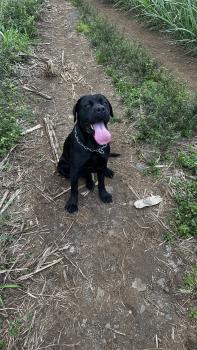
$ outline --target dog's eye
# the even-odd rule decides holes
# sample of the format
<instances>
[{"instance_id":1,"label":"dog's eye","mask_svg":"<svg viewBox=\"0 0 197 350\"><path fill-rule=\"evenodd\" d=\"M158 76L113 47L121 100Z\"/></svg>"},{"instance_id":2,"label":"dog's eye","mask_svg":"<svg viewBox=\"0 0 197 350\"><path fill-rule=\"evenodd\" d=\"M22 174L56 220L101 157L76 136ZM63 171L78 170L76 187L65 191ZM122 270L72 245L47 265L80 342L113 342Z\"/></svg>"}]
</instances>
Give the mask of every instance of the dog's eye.
<instances>
[{"instance_id":1,"label":"dog's eye","mask_svg":"<svg viewBox=\"0 0 197 350\"><path fill-rule=\"evenodd\" d=\"M93 105L92 101L88 101L85 105L84 107L87 108L91 107Z\"/></svg>"}]
</instances>

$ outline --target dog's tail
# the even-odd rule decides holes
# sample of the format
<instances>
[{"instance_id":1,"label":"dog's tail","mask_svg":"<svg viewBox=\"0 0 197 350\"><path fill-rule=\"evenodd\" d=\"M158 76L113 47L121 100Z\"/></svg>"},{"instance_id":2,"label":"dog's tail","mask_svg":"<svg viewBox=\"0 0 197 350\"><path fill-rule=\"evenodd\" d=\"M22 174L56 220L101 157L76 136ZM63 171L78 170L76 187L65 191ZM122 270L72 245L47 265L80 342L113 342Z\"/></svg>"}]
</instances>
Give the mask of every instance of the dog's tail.
<instances>
[{"instance_id":1,"label":"dog's tail","mask_svg":"<svg viewBox=\"0 0 197 350\"><path fill-rule=\"evenodd\" d=\"M110 152L109 157L116 158L114 157L118 157L122 154L115 153L111 153Z\"/></svg>"}]
</instances>

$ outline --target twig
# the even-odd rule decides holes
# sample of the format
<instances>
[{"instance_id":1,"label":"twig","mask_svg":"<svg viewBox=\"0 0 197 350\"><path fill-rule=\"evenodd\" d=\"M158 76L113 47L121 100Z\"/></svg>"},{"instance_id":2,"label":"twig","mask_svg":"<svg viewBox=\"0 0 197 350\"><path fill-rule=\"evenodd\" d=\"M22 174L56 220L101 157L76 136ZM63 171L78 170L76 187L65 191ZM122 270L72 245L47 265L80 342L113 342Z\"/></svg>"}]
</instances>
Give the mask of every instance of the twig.
<instances>
[{"instance_id":1,"label":"twig","mask_svg":"<svg viewBox=\"0 0 197 350\"><path fill-rule=\"evenodd\" d=\"M44 58L40 57L39 57L36 55L27 54L23 53L20 53L19 56L26 58L38 59L36 60L43 62L47 64L49 60L49 59Z\"/></svg>"},{"instance_id":2,"label":"twig","mask_svg":"<svg viewBox=\"0 0 197 350\"><path fill-rule=\"evenodd\" d=\"M17 279L17 281L22 281L30 278L34 275L41 272L42 271L60 262L60 260L61 262L63 258L60 258L47 265L29 274L22 276Z\"/></svg>"},{"instance_id":3,"label":"twig","mask_svg":"<svg viewBox=\"0 0 197 350\"><path fill-rule=\"evenodd\" d=\"M8 273L13 272L23 271L29 269L27 268L17 268L15 269L1 270L0 269L0 274Z\"/></svg>"},{"instance_id":4,"label":"twig","mask_svg":"<svg viewBox=\"0 0 197 350\"><path fill-rule=\"evenodd\" d=\"M7 197L9 193L9 190L7 190L4 194L0 202L0 210L1 208L3 205L3 204Z\"/></svg>"},{"instance_id":5,"label":"twig","mask_svg":"<svg viewBox=\"0 0 197 350\"><path fill-rule=\"evenodd\" d=\"M72 97L74 101L76 97L74 85L72 82Z\"/></svg>"},{"instance_id":6,"label":"twig","mask_svg":"<svg viewBox=\"0 0 197 350\"><path fill-rule=\"evenodd\" d=\"M55 132L52 124L48 117L44 117L45 127L47 134L49 138L50 144L57 164L59 160L59 146Z\"/></svg>"},{"instance_id":7,"label":"twig","mask_svg":"<svg viewBox=\"0 0 197 350\"><path fill-rule=\"evenodd\" d=\"M71 187L68 188L55 196L54 198L53 196L53 200L57 198L70 191L71 189ZM80 186L79 185L78 189L81 189L85 187L86 185L85 184Z\"/></svg>"},{"instance_id":8,"label":"twig","mask_svg":"<svg viewBox=\"0 0 197 350\"><path fill-rule=\"evenodd\" d=\"M128 337L130 336L122 332L116 330L112 328L111 327L110 325L106 327L108 329L112 331L113 333L124 336Z\"/></svg>"},{"instance_id":9,"label":"twig","mask_svg":"<svg viewBox=\"0 0 197 350\"><path fill-rule=\"evenodd\" d=\"M63 75L62 73L60 74L64 81L67 83L67 81L65 75Z\"/></svg>"},{"instance_id":10,"label":"twig","mask_svg":"<svg viewBox=\"0 0 197 350\"><path fill-rule=\"evenodd\" d=\"M155 348L146 348L141 350L158 350L156 349L162 350L166 350L163 348L157 348L153 347Z\"/></svg>"},{"instance_id":11,"label":"twig","mask_svg":"<svg viewBox=\"0 0 197 350\"><path fill-rule=\"evenodd\" d=\"M175 327L173 325L172 330L171 336L173 341L174 341L175 337Z\"/></svg>"},{"instance_id":12,"label":"twig","mask_svg":"<svg viewBox=\"0 0 197 350\"><path fill-rule=\"evenodd\" d=\"M49 202L54 202L52 203L56 204L54 200L53 201L53 197L52 199L49 195L43 193L45 192L43 190L38 187L40 186L34 185L41 193L42 196Z\"/></svg>"},{"instance_id":13,"label":"twig","mask_svg":"<svg viewBox=\"0 0 197 350\"><path fill-rule=\"evenodd\" d=\"M11 153L16 147L18 145L14 145L16 146L13 146L6 156L1 162L0 165L0 170L3 169L4 166L7 160Z\"/></svg>"},{"instance_id":14,"label":"twig","mask_svg":"<svg viewBox=\"0 0 197 350\"><path fill-rule=\"evenodd\" d=\"M140 198L138 194L134 191L133 187L129 184L127 184L129 188L135 196L139 199Z\"/></svg>"},{"instance_id":15,"label":"twig","mask_svg":"<svg viewBox=\"0 0 197 350\"><path fill-rule=\"evenodd\" d=\"M12 195L8 201L5 205L1 210L0 213L2 214L8 207L18 195L19 194L21 190L19 189L17 190L16 191L13 195L12 193Z\"/></svg>"},{"instance_id":16,"label":"twig","mask_svg":"<svg viewBox=\"0 0 197 350\"><path fill-rule=\"evenodd\" d=\"M82 276L90 283L89 279L88 279L82 271L81 269L78 265L78 264L73 263L67 256L65 253L64 256L74 267L78 269Z\"/></svg>"},{"instance_id":17,"label":"twig","mask_svg":"<svg viewBox=\"0 0 197 350\"><path fill-rule=\"evenodd\" d=\"M31 86L31 87L27 85L23 85L22 88L27 91L34 93L37 95L38 95L48 100L51 100L52 98L52 97L45 94L39 91L33 86Z\"/></svg>"},{"instance_id":18,"label":"twig","mask_svg":"<svg viewBox=\"0 0 197 350\"><path fill-rule=\"evenodd\" d=\"M68 347L72 347L72 348L80 344L80 342L76 343L70 344L62 343L64 344L51 344L43 347L39 347L39 349L37 350L46 349L52 347L57 347L57 346L61 347L64 346Z\"/></svg>"},{"instance_id":19,"label":"twig","mask_svg":"<svg viewBox=\"0 0 197 350\"><path fill-rule=\"evenodd\" d=\"M155 339L156 345L156 349L160 348L159 347L158 337L156 333Z\"/></svg>"},{"instance_id":20,"label":"twig","mask_svg":"<svg viewBox=\"0 0 197 350\"><path fill-rule=\"evenodd\" d=\"M25 135L30 133L43 127L41 126L43 125L39 124L35 126L22 132L22 135Z\"/></svg>"},{"instance_id":21,"label":"twig","mask_svg":"<svg viewBox=\"0 0 197 350\"><path fill-rule=\"evenodd\" d=\"M62 54L61 60L62 64L62 67L64 67L65 59L65 53L63 49Z\"/></svg>"}]
</instances>

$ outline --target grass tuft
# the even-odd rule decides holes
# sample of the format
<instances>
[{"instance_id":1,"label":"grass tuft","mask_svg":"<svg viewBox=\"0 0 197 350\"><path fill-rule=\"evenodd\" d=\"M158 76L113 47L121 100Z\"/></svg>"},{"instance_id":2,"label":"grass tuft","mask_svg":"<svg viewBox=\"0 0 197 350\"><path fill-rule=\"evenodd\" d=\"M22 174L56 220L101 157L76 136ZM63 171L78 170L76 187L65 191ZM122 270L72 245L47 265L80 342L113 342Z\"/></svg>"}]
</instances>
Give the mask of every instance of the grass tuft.
<instances>
[{"instance_id":1,"label":"grass tuft","mask_svg":"<svg viewBox=\"0 0 197 350\"><path fill-rule=\"evenodd\" d=\"M192 172L192 175L197 175L197 151L193 149L192 149L187 152L179 152L177 159L177 163L183 167L183 168L188 170Z\"/></svg>"},{"instance_id":2,"label":"grass tuft","mask_svg":"<svg viewBox=\"0 0 197 350\"><path fill-rule=\"evenodd\" d=\"M28 53L30 45L34 43L36 35L36 21L38 18L38 11L42 0L2 0L0 6L0 88L0 157L2 156L16 143L20 136L21 132L20 122L22 118L26 118L29 114L29 111L25 104L17 86L16 81L15 64L20 63L20 58L19 53L23 52Z\"/></svg>"},{"instance_id":3,"label":"grass tuft","mask_svg":"<svg viewBox=\"0 0 197 350\"><path fill-rule=\"evenodd\" d=\"M189 317L190 319L194 319L197 320L197 310L191 310L189 313Z\"/></svg>"},{"instance_id":4,"label":"grass tuft","mask_svg":"<svg viewBox=\"0 0 197 350\"><path fill-rule=\"evenodd\" d=\"M197 237L197 180L192 180L190 181L181 181L177 182L176 187L176 192L175 199L177 206L174 212L174 216L172 221L172 225L178 234L183 237L187 237L192 235Z\"/></svg>"},{"instance_id":5,"label":"grass tuft","mask_svg":"<svg viewBox=\"0 0 197 350\"><path fill-rule=\"evenodd\" d=\"M187 273L185 277L183 283L184 281L184 286L185 290L189 291L189 292L193 293L197 292L197 266L193 267L191 271Z\"/></svg>"}]
</instances>

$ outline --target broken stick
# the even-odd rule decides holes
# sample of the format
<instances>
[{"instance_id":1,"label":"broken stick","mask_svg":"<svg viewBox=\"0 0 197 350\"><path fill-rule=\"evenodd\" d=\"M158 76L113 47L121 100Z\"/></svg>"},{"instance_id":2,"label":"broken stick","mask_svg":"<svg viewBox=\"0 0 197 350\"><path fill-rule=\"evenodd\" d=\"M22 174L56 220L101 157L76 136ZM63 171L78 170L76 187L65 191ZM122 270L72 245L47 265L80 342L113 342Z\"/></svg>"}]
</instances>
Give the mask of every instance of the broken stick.
<instances>
[{"instance_id":1,"label":"broken stick","mask_svg":"<svg viewBox=\"0 0 197 350\"><path fill-rule=\"evenodd\" d=\"M45 124L45 128L48 136L49 138L50 144L55 158L55 162L57 166L57 164L59 160L59 146L58 141L56 136L55 131L51 122L48 117L45 117L44 120Z\"/></svg>"},{"instance_id":2,"label":"broken stick","mask_svg":"<svg viewBox=\"0 0 197 350\"><path fill-rule=\"evenodd\" d=\"M27 91L31 92L48 100L51 100L52 98L52 97L45 94L39 91L33 86L23 85L22 88Z\"/></svg>"}]
</instances>

